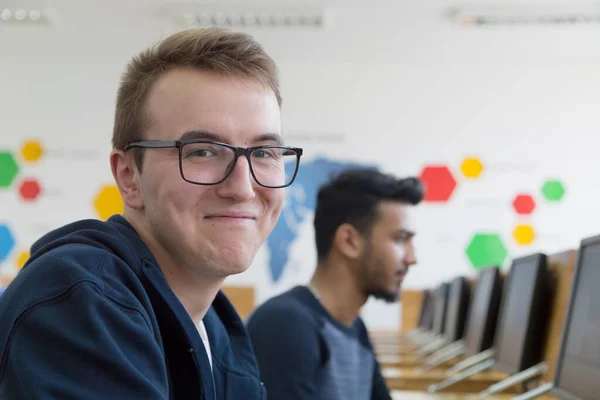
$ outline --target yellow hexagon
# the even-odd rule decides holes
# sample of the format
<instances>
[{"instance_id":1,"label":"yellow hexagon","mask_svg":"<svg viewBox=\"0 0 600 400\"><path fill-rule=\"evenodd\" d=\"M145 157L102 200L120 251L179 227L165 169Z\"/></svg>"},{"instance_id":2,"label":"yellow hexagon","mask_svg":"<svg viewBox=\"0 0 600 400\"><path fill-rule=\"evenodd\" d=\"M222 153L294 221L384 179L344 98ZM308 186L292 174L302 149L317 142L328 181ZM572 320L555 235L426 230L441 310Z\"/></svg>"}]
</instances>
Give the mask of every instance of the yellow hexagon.
<instances>
[{"instance_id":1,"label":"yellow hexagon","mask_svg":"<svg viewBox=\"0 0 600 400\"><path fill-rule=\"evenodd\" d=\"M44 154L44 150L42 145L40 141L36 140L28 140L21 146L21 155L24 160L30 162L36 162L40 160Z\"/></svg>"},{"instance_id":2,"label":"yellow hexagon","mask_svg":"<svg viewBox=\"0 0 600 400\"><path fill-rule=\"evenodd\" d=\"M534 230L532 226L524 224L517 225L513 231L513 237L516 243L520 245L530 245L535 239L536 235Z\"/></svg>"},{"instance_id":3,"label":"yellow hexagon","mask_svg":"<svg viewBox=\"0 0 600 400\"><path fill-rule=\"evenodd\" d=\"M469 157L464 159L461 165L461 170L464 176L468 178L478 178L483 170L483 166L481 162L478 158L473 157Z\"/></svg>"},{"instance_id":4,"label":"yellow hexagon","mask_svg":"<svg viewBox=\"0 0 600 400\"><path fill-rule=\"evenodd\" d=\"M21 251L18 256L16 260L16 264L19 270L20 269L21 269L29 259L30 255L29 251Z\"/></svg>"},{"instance_id":5,"label":"yellow hexagon","mask_svg":"<svg viewBox=\"0 0 600 400\"><path fill-rule=\"evenodd\" d=\"M116 185L104 185L98 193L94 201L94 207L99 218L106 221L111 215L124 213L124 204L118 188Z\"/></svg>"}]
</instances>

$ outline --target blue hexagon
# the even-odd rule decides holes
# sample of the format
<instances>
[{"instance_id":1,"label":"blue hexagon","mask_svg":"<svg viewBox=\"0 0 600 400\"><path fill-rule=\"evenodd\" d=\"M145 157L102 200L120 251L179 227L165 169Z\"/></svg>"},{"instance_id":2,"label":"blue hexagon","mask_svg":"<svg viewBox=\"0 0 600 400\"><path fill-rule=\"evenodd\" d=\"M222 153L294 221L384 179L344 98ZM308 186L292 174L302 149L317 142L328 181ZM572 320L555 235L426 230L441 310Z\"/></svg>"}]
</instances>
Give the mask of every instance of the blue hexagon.
<instances>
[{"instance_id":1,"label":"blue hexagon","mask_svg":"<svg viewBox=\"0 0 600 400\"><path fill-rule=\"evenodd\" d=\"M0 262L6 260L15 246L15 241L11 231L7 225L1 223L0 228Z\"/></svg>"}]
</instances>

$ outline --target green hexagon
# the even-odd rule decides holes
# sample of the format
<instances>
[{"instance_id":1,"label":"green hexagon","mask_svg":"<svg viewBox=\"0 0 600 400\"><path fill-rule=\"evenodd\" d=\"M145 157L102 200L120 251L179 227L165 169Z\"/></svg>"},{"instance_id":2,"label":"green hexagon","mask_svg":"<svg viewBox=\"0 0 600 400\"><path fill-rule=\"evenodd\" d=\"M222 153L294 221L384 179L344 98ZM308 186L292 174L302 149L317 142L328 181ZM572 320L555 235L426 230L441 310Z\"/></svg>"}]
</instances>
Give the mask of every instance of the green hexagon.
<instances>
[{"instance_id":1,"label":"green hexagon","mask_svg":"<svg viewBox=\"0 0 600 400\"><path fill-rule=\"evenodd\" d=\"M477 270L492 266L501 266L508 255L508 252L502 240L498 234L488 233L476 233L472 238L470 243L466 249L466 253L473 267Z\"/></svg>"},{"instance_id":2,"label":"green hexagon","mask_svg":"<svg viewBox=\"0 0 600 400\"><path fill-rule=\"evenodd\" d=\"M14 180L17 175L19 168L14 157L12 153L5 151L0 151L0 188L6 188L10 186Z\"/></svg>"},{"instance_id":3,"label":"green hexagon","mask_svg":"<svg viewBox=\"0 0 600 400\"><path fill-rule=\"evenodd\" d=\"M546 200L556 202L560 201L563 197L566 191L564 186L561 181L557 180L547 180L543 185L541 190L542 194Z\"/></svg>"}]
</instances>

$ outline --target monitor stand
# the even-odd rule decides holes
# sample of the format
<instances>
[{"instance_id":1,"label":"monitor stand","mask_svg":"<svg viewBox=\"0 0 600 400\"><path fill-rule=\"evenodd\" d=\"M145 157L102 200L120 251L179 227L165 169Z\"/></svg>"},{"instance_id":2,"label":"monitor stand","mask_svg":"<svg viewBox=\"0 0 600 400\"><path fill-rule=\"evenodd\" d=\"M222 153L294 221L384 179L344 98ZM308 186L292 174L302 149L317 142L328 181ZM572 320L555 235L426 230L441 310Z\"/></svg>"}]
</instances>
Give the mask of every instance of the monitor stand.
<instances>
[{"instance_id":1,"label":"monitor stand","mask_svg":"<svg viewBox=\"0 0 600 400\"><path fill-rule=\"evenodd\" d=\"M419 327L401 336L400 337L400 342L405 343L411 343L428 334L429 333L423 330L423 329Z\"/></svg>"},{"instance_id":2,"label":"monitor stand","mask_svg":"<svg viewBox=\"0 0 600 400\"><path fill-rule=\"evenodd\" d=\"M415 346L420 347L425 346L430 343L438 339L438 336L437 336L430 332L423 332L423 333L413 337L411 341L411 343Z\"/></svg>"},{"instance_id":3,"label":"monitor stand","mask_svg":"<svg viewBox=\"0 0 600 400\"><path fill-rule=\"evenodd\" d=\"M463 355L466 351L463 341L457 341L446 346L439 350L429 357L423 365L416 369L421 372L429 370L439 366L455 358Z\"/></svg>"},{"instance_id":4,"label":"monitor stand","mask_svg":"<svg viewBox=\"0 0 600 400\"><path fill-rule=\"evenodd\" d=\"M431 342L419 348L415 353L417 356L424 357L439 350L447 344L446 340L442 337L437 338Z\"/></svg>"},{"instance_id":5,"label":"monitor stand","mask_svg":"<svg viewBox=\"0 0 600 400\"><path fill-rule=\"evenodd\" d=\"M456 364L447 371L451 376L463 370L493 357L494 357L495 353L494 349L489 349L472 356L465 359Z\"/></svg>"},{"instance_id":6,"label":"monitor stand","mask_svg":"<svg viewBox=\"0 0 600 400\"><path fill-rule=\"evenodd\" d=\"M552 390L554 386L553 383L547 383L547 384L539 386L539 387L514 397L510 400L529 400L544 395L548 393Z\"/></svg>"},{"instance_id":7,"label":"monitor stand","mask_svg":"<svg viewBox=\"0 0 600 400\"><path fill-rule=\"evenodd\" d=\"M467 379L472 376L476 374L484 371L489 369L493 367L495 363L495 359L488 359L482 362L464 370L439 383L430 385L428 388L428 393L435 393L441 390Z\"/></svg>"},{"instance_id":8,"label":"monitor stand","mask_svg":"<svg viewBox=\"0 0 600 400\"><path fill-rule=\"evenodd\" d=\"M548 371L548 367L546 363L543 362L536 365L518 373L511 376L499 382L492 385L487 389L479 393L479 397L484 397L501 392L515 385L526 381L533 378L544 374Z\"/></svg>"}]
</instances>

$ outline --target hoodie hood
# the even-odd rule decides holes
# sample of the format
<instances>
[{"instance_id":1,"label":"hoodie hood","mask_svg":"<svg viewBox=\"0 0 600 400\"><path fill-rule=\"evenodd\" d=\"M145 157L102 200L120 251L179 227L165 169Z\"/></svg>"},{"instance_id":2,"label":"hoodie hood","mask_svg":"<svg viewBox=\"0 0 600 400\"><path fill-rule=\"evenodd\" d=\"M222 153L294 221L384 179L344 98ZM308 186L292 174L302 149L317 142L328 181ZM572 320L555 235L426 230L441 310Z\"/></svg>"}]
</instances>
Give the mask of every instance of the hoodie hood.
<instances>
[{"instance_id":1,"label":"hoodie hood","mask_svg":"<svg viewBox=\"0 0 600 400\"><path fill-rule=\"evenodd\" d=\"M74 222L63 226L49 232L41 237L31 246L29 259L22 269L26 269L29 264L42 255L61 246L76 244L88 245L106 250L114 254L128 263L140 264L140 259L159 265L146 245L130 223L120 215L114 215L105 222L95 219L87 219Z\"/></svg>"}]
</instances>

